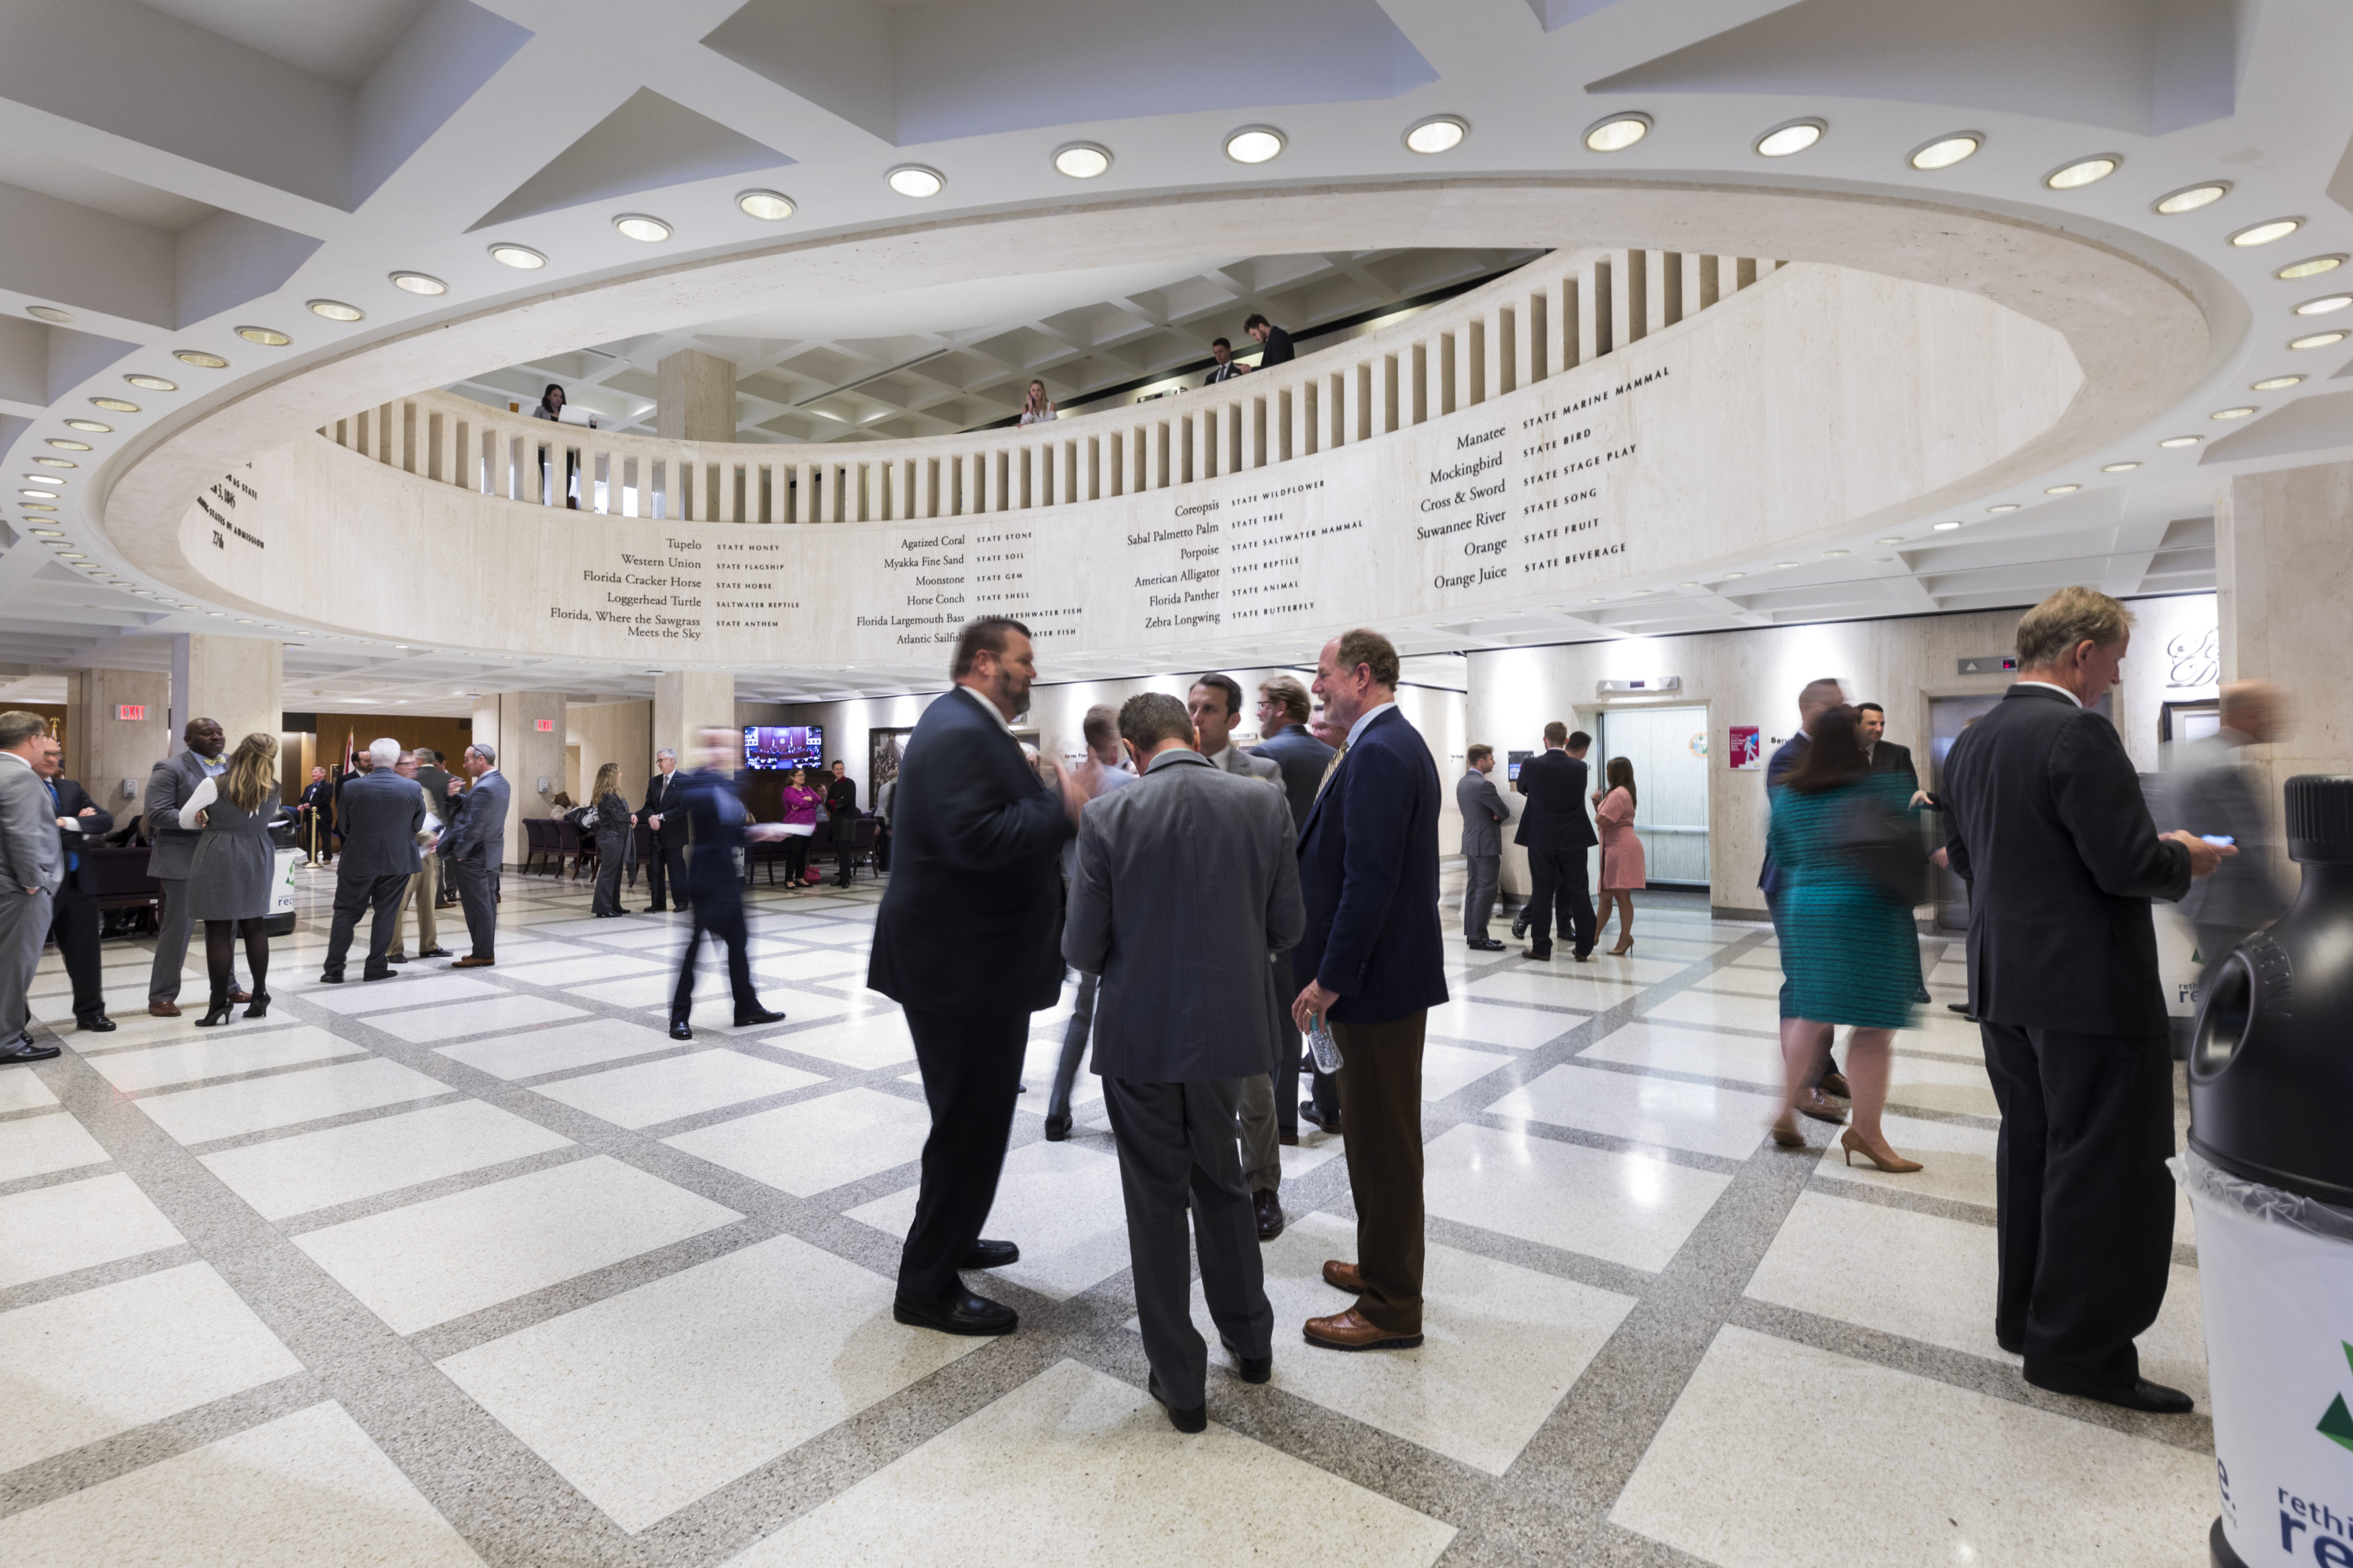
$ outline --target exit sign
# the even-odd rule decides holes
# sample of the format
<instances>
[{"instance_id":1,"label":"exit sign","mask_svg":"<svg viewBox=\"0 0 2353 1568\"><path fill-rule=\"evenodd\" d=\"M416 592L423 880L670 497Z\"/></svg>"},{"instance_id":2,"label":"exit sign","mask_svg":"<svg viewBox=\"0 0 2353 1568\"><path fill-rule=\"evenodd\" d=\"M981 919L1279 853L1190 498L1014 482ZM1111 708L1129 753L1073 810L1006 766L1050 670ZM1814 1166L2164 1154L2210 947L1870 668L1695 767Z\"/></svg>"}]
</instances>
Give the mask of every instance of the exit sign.
<instances>
[{"instance_id":1,"label":"exit sign","mask_svg":"<svg viewBox=\"0 0 2353 1568\"><path fill-rule=\"evenodd\" d=\"M118 720L123 721L144 721L146 715L145 705L124 704L118 707Z\"/></svg>"},{"instance_id":2,"label":"exit sign","mask_svg":"<svg viewBox=\"0 0 2353 1568\"><path fill-rule=\"evenodd\" d=\"M553 719L542 719L535 721L535 731L542 733L551 733L554 727Z\"/></svg>"}]
</instances>

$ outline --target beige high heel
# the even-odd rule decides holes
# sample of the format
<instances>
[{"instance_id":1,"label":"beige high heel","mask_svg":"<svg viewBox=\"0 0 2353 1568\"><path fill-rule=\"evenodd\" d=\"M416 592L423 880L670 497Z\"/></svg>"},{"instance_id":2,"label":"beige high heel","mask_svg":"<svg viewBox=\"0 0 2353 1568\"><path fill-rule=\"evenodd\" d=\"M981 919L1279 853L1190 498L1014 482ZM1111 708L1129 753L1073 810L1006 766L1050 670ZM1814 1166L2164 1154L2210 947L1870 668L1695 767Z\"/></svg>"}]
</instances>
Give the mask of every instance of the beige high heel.
<instances>
[{"instance_id":1,"label":"beige high heel","mask_svg":"<svg viewBox=\"0 0 2353 1568\"><path fill-rule=\"evenodd\" d=\"M1875 1152L1851 1127L1841 1131L1840 1144L1845 1154L1845 1162L1851 1168L1854 1154L1861 1152L1876 1169L1892 1173L1907 1173L1924 1169L1921 1163L1894 1154L1892 1150L1884 1156Z\"/></svg>"}]
</instances>

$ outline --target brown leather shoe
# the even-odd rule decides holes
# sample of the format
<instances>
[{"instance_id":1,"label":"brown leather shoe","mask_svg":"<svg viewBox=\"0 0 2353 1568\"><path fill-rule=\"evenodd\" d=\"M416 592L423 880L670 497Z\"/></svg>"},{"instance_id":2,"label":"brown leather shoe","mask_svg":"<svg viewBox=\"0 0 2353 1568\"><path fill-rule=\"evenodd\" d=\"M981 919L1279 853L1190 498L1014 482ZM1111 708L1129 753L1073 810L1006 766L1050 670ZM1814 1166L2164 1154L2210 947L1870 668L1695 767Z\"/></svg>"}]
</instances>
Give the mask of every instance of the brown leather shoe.
<instances>
[{"instance_id":1,"label":"brown leather shoe","mask_svg":"<svg viewBox=\"0 0 2353 1568\"><path fill-rule=\"evenodd\" d=\"M486 967L494 965L494 959L469 955L455 961L450 967L460 969L475 967Z\"/></svg>"},{"instance_id":2,"label":"brown leather shoe","mask_svg":"<svg viewBox=\"0 0 2353 1568\"><path fill-rule=\"evenodd\" d=\"M161 1017L175 1017L181 1016L181 1011L175 1003L168 1001L151 1001L147 1010L150 1016Z\"/></svg>"},{"instance_id":3,"label":"brown leather shoe","mask_svg":"<svg viewBox=\"0 0 2353 1568\"><path fill-rule=\"evenodd\" d=\"M1322 1274L1325 1282L1339 1289L1354 1294L1361 1294L1365 1288L1358 1268L1356 1264L1335 1260L1326 1260L1323 1266Z\"/></svg>"},{"instance_id":4,"label":"brown leather shoe","mask_svg":"<svg viewBox=\"0 0 2353 1568\"><path fill-rule=\"evenodd\" d=\"M1261 1190L1253 1194L1253 1207L1258 1237L1262 1243L1273 1241L1282 1234L1286 1222L1278 1194L1272 1190Z\"/></svg>"},{"instance_id":5,"label":"brown leather shoe","mask_svg":"<svg viewBox=\"0 0 2353 1568\"><path fill-rule=\"evenodd\" d=\"M1799 1112L1815 1120L1837 1125L1845 1123L1845 1113L1818 1089L1810 1089L1797 1100L1796 1108Z\"/></svg>"},{"instance_id":6,"label":"brown leather shoe","mask_svg":"<svg viewBox=\"0 0 2353 1568\"><path fill-rule=\"evenodd\" d=\"M1819 1089L1824 1095L1848 1099L1852 1098L1851 1087L1843 1074L1834 1069L1826 1072L1819 1082Z\"/></svg>"},{"instance_id":7,"label":"brown leather shoe","mask_svg":"<svg viewBox=\"0 0 2353 1568\"><path fill-rule=\"evenodd\" d=\"M240 989L233 992L229 999L232 1005L245 1005L251 1003L252 997L249 992Z\"/></svg>"},{"instance_id":8,"label":"brown leather shoe","mask_svg":"<svg viewBox=\"0 0 2353 1568\"><path fill-rule=\"evenodd\" d=\"M1395 1334L1378 1328L1366 1321L1353 1308L1333 1316L1308 1319L1303 1331L1307 1342L1324 1348L1349 1351L1417 1348L1424 1342L1422 1333Z\"/></svg>"}]
</instances>

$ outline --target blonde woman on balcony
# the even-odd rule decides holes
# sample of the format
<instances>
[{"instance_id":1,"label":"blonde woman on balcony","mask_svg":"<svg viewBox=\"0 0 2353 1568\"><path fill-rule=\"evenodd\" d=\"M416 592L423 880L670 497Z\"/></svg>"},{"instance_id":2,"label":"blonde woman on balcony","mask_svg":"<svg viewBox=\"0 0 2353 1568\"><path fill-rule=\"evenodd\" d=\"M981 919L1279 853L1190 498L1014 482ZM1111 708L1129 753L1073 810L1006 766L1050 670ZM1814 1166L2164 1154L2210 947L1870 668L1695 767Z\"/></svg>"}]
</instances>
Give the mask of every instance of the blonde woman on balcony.
<instances>
[{"instance_id":1,"label":"blonde woman on balcony","mask_svg":"<svg viewBox=\"0 0 2353 1568\"><path fill-rule=\"evenodd\" d=\"M1033 379L1029 384L1018 422L1022 426L1055 420L1058 416L1055 405L1049 398L1042 381Z\"/></svg>"}]
</instances>

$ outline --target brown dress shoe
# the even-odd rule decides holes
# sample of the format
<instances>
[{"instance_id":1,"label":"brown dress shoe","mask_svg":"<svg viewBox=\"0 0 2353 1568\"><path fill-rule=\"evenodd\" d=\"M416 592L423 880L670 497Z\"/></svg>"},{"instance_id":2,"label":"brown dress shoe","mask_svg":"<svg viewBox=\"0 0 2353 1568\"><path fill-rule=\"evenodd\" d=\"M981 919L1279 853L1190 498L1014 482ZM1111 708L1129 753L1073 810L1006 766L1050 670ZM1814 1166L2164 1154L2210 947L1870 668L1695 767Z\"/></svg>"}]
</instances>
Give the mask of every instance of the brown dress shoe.
<instances>
[{"instance_id":1,"label":"brown dress shoe","mask_svg":"<svg viewBox=\"0 0 2353 1568\"><path fill-rule=\"evenodd\" d=\"M486 967L494 965L494 959L470 955L455 961L450 967L455 968Z\"/></svg>"},{"instance_id":2,"label":"brown dress shoe","mask_svg":"<svg viewBox=\"0 0 2353 1568\"><path fill-rule=\"evenodd\" d=\"M1818 1086L1822 1093L1828 1096L1852 1099L1851 1088L1844 1075L1833 1069L1824 1073Z\"/></svg>"},{"instance_id":3,"label":"brown dress shoe","mask_svg":"<svg viewBox=\"0 0 2353 1568\"><path fill-rule=\"evenodd\" d=\"M233 991L229 998L232 1005L243 1005L250 1003L252 999L251 993L240 989Z\"/></svg>"},{"instance_id":4,"label":"brown dress shoe","mask_svg":"<svg viewBox=\"0 0 2353 1568\"><path fill-rule=\"evenodd\" d=\"M1270 1242L1279 1237L1285 1226L1285 1217L1277 1194L1270 1189L1253 1193L1253 1208L1258 1238L1262 1242Z\"/></svg>"},{"instance_id":5,"label":"brown dress shoe","mask_svg":"<svg viewBox=\"0 0 2353 1568\"><path fill-rule=\"evenodd\" d=\"M1833 1124L1844 1124L1845 1113L1818 1089L1810 1089L1799 1099L1795 1107L1800 1113L1815 1120Z\"/></svg>"},{"instance_id":6,"label":"brown dress shoe","mask_svg":"<svg viewBox=\"0 0 2353 1568\"><path fill-rule=\"evenodd\" d=\"M1417 1348L1424 1342L1422 1333L1395 1334L1369 1323L1354 1308L1332 1316L1308 1319L1303 1328L1306 1342L1325 1348L1348 1351Z\"/></svg>"},{"instance_id":7,"label":"brown dress shoe","mask_svg":"<svg viewBox=\"0 0 2353 1568\"><path fill-rule=\"evenodd\" d=\"M1322 1274L1325 1282L1339 1289L1354 1294L1363 1294L1364 1284L1356 1264L1327 1259L1323 1266Z\"/></svg>"},{"instance_id":8,"label":"brown dress shoe","mask_svg":"<svg viewBox=\"0 0 2353 1568\"><path fill-rule=\"evenodd\" d=\"M161 1017L175 1017L182 1014L175 1003L169 1001L152 1001L147 1009L150 1016Z\"/></svg>"}]
</instances>

